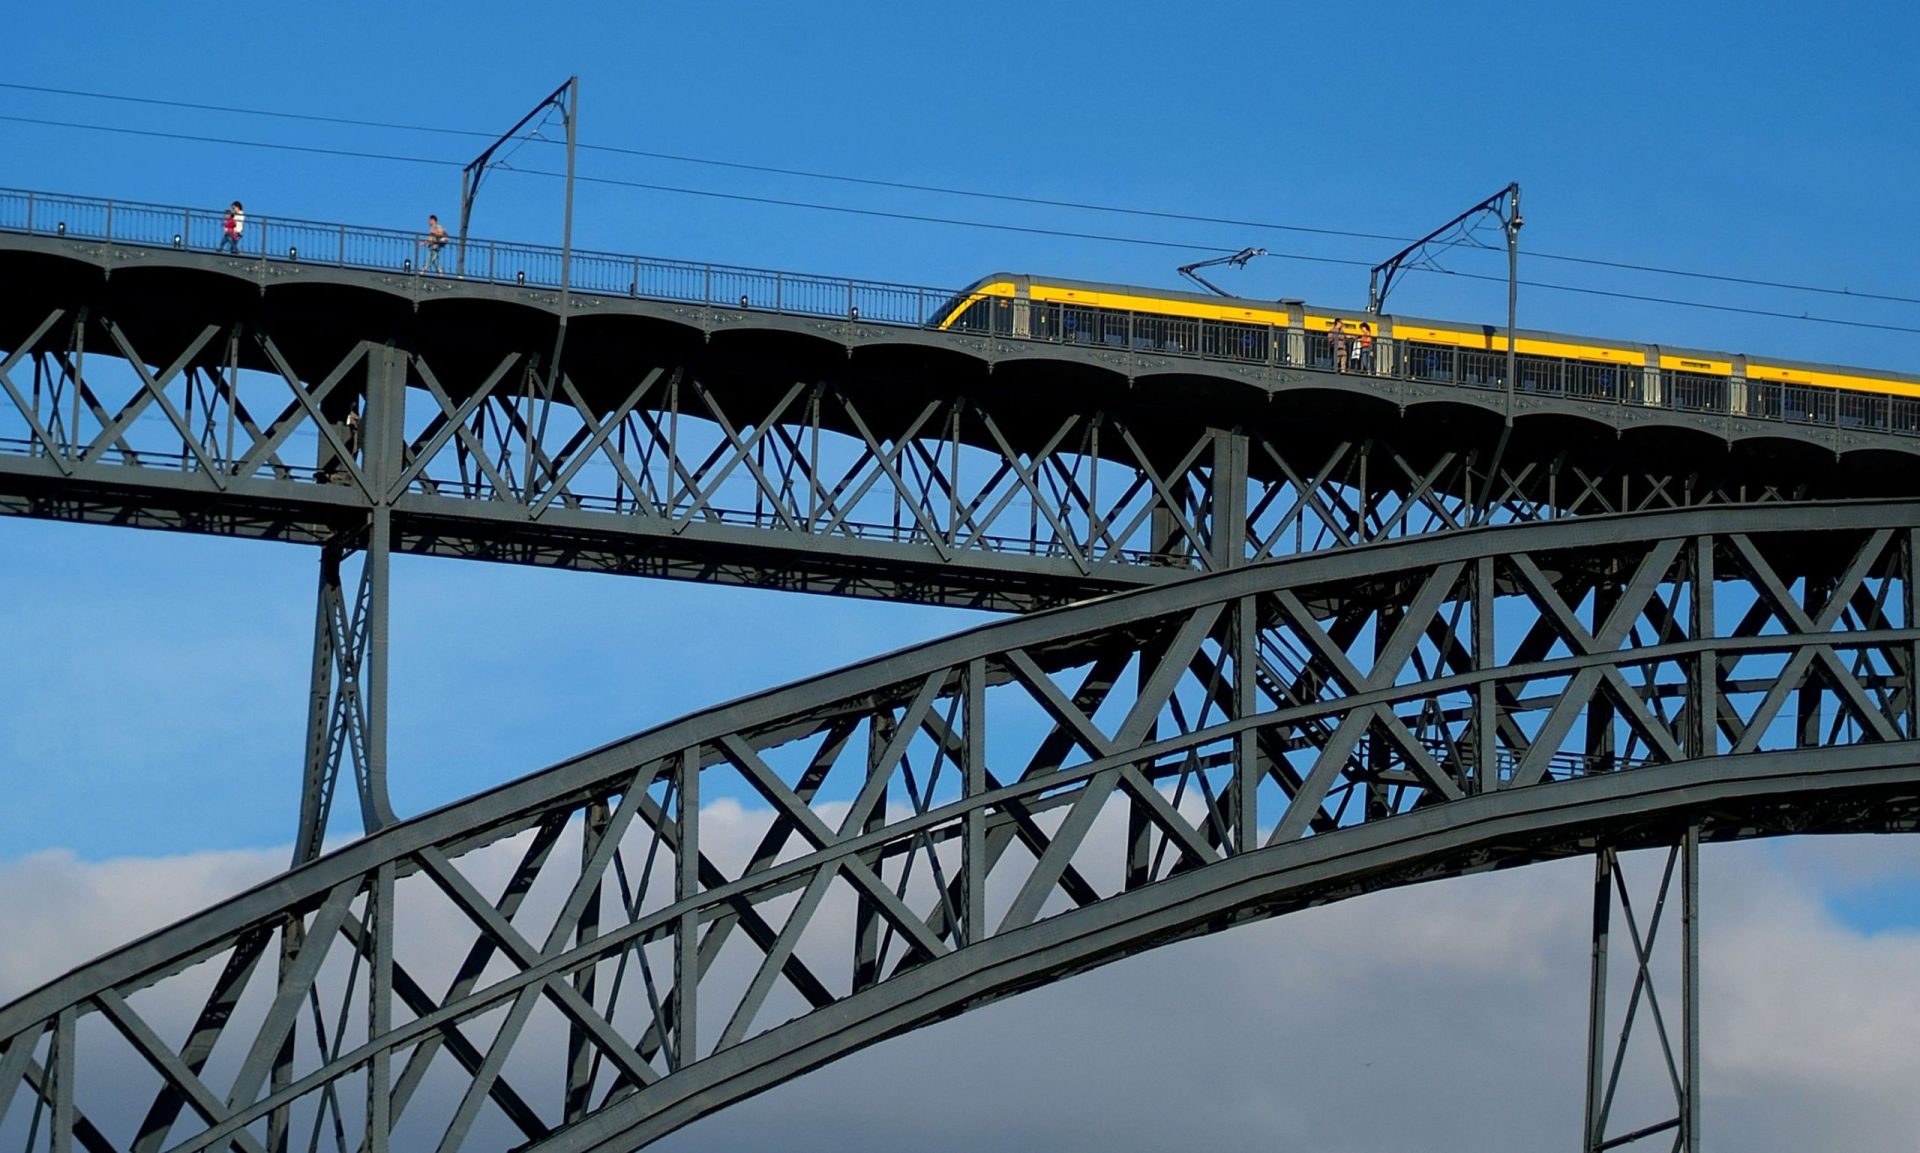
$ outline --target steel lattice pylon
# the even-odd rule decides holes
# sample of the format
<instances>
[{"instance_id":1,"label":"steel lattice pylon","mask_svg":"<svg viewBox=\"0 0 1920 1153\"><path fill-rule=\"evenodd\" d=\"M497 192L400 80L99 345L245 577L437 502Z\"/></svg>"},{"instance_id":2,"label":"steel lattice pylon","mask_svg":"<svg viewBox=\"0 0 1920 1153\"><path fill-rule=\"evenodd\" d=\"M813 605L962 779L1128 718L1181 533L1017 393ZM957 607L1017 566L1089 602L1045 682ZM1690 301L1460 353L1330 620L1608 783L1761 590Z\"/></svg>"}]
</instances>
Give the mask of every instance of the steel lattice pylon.
<instances>
[{"instance_id":1,"label":"steel lattice pylon","mask_svg":"<svg viewBox=\"0 0 1920 1153\"><path fill-rule=\"evenodd\" d=\"M39 1125L89 1149L279 1148L288 1137L333 1131L357 1148L527 1144L558 1150L634 1148L712 1110L876 1040L1120 956L1258 917L1426 879L1599 851L1686 844L1725 839L1796 832L1912 830L1920 816L1920 745L1915 742L1917 504L1895 502L1773 509L1698 510L1505 527L1374 545L1239 569L997 624L686 718L378 833L0 1007L0 1138ZM757 797L768 814L743 836L702 799ZM1676 1139L1697 1140L1692 1071L1679 1084ZM1653 942L1628 910L1641 966Z\"/></svg>"}]
</instances>

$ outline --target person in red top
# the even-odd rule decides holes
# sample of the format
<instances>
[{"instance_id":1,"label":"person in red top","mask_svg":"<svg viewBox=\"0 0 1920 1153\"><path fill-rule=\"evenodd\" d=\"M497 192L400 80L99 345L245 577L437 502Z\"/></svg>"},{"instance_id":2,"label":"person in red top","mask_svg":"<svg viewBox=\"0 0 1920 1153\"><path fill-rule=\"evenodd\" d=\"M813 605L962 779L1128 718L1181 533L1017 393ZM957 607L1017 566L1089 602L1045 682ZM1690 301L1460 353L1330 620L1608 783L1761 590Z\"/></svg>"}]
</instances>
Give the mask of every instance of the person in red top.
<instances>
[{"instance_id":1,"label":"person in red top","mask_svg":"<svg viewBox=\"0 0 1920 1153\"><path fill-rule=\"evenodd\" d=\"M245 224L245 217L242 203L235 199L225 214L222 227L223 235L217 250L229 252L236 256L240 255L240 243Z\"/></svg>"}]
</instances>

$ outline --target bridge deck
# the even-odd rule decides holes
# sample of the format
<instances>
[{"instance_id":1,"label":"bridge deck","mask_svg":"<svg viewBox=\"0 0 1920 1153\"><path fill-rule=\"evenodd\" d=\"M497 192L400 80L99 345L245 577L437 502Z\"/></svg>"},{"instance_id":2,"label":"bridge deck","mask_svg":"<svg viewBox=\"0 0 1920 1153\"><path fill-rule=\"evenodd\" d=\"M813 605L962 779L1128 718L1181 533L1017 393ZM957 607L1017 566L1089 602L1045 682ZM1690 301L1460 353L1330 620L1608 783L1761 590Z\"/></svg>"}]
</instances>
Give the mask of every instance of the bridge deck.
<instances>
[{"instance_id":1,"label":"bridge deck","mask_svg":"<svg viewBox=\"0 0 1920 1153\"><path fill-rule=\"evenodd\" d=\"M359 531L375 506L390 509L399 550L989 607L1022 609L1280 555L1479 523L1694 505L1912 494L1919 443L1885 411L1815 406L1808 421L1653 405L1638 399L1440 383L1401 372L1385 341L1378 374L1334 374L1318 363L1309 342L1275 336L1258 359L1157 347L1092 345L929 328L954 295L942 290L576 252L569 294L558 293L559 250L473 241L463 277L421 275L414 235L345 225L253 219L239 256L216 253L218 215L153 206L0 191L0 512L315 542ZM561 372L552 362L565 317Z\"/></svg>"}]
</instances>

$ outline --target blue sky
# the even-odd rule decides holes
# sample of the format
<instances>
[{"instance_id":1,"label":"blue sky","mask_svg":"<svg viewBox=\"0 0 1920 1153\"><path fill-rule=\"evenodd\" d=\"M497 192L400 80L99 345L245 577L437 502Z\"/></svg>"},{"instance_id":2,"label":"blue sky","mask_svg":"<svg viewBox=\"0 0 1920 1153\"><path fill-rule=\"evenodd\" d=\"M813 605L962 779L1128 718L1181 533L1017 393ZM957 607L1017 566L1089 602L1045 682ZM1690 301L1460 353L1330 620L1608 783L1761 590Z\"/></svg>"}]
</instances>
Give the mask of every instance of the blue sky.
<instances>
[{"instance_id":1,"label":"blue sky","mask_svg":"<svg viewBox=\"0 0 1920 1153\"><path fill-rule=\"evenodd\" d=\"M1899 77L1920 52L1920 22L1900 5L1630 4L1557 12L1526 4L1380 5L1364 24L1331 24L1257 4L982 5L955 21L900 4L558 7L530 21L517 6L478 4L454 11L347 4L295 21L257 10L219 30L133 4L21 11L9 84L396 124L501 132L569 74L582 77L582 142L694 159L1268 225L1413 237L1515 179L1524 186L1523 280L1920 330L1920 306L1616 270L1532 256L1541 253L1918 298L1908 254L1920 247L1920 152L1911 141L1920 101ZM0 855L64 846L86 855L251 846L283 839L292 812L315 562L303 549L55 525L1 524L0 621L42 655L1 668L0 755L15 766L69 760L0 811ZM660 584L402 558L395 567L393 772L396 801L413 811L691 708L960 625L967 614ZM997 268L1171 286L1179 263L1253 244L1281 254L1218 277L1233 291L1356 307L1393 242L910 191L586 149L581 176L725 194L713 197L583 182L574 230L580 247L953 287ZM257 214L418 228L429 210L456 217L460 168L485 139L93 99L0 87L0 184L212 208L239 197ZM1525 326L1920 370L1920 336L1527 287L1519 311ZM561 220L560 148L534 141L487 178L475 233L556 242ZM1416 273L1395 288L1391 311L1489 321L1504 317L1504 284ZM27 119L376 154L366 159L50 126ZM1018 232L724 198L728 195L1007 226ZM1500 277L1502 254L1455 250L1448 269ZM209 613L207 589L245 589ZM89 28L85 53L66 49L76 22Z\"/></svg>"},{"instance_id":2,"label":"blue sky","mask_svg":"<svg viewBox=\"0 0 1920 1153\"><path fill-rule=\"evenodd\" d=\"M1218 278L1237 293L1359 308L1369 266L1399 245L1296 229L1415 237L1515 179L1525 189L1522 280L1856 322L1850 327L1526 286L1519 301L1522 326L1920 372L1920 305L1857 296L1920 297L1920 146L1915 145L1920 16L1904 3L1465 3L1320 8L1263 4L719 4L208 7L188 11L137 3L26 5L10 13L5 83L400 124L499 132L571 73L582 77L582 142L689 158L1246 223L1231 224L1025 204L583 150L581 175L721 194L707 196L583 182L574 226L577 246L946 287L1004 269L1174 287L1176 265L1253 244L1279 254ZM280 846L292 836L317 556L294 547L8 520L0 525L0 863L59 848L85 859ZM983 619L953 612L400 557L394 566L392 774L397 807L416 812L659 720ZM458 171L480 139L104 101L0 86L0 185L213 208L239 197L257 213L408 228L457 216ZM535 143L487 179L475 233L556 243L560 239L560 149ZM1827 908L1874 933L1914 922L1907 866L1817 875ZM1389 311L1492 322L1504 319L1504 284L1422 274L1397 287ZM370 160L51 126L54 121L408 157ZM1542 259L1544 253L1853 292L1792 291ZM1454 252L1449 269L1500 277L1500 253ZM732 196L1008 226L1009 230L754 202Z\"/></svg>"}]
</instances>

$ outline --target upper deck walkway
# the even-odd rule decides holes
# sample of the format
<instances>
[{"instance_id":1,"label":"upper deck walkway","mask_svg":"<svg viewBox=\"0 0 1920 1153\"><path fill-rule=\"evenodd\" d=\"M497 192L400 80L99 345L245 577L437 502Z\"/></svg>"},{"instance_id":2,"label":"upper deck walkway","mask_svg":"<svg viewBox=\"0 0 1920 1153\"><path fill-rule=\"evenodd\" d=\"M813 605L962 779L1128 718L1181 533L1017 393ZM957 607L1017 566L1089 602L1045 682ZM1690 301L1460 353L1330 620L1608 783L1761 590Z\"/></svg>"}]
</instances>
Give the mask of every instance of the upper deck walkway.
<instances>
[{"instance_id":1,"label":"upper deck walkway","mask_svg":"<svg viewBox=\"0 0 1920 1153\"><path fill-rule=\"evenodd\" d=\"M1520 391L1478 365L1437 374L1430 358L1399 355L1388 321L1372 373L1334 373L1322 309L1291 309L1291 323L1245 342L1244 325L1168 324L1110 311L1098 343L1057 326L944 331L961 291L583 251L572 252L563 294L560 249L488 240L448 241L432 274L420 233L250 215L236 255L220 252L221 212L0 189L0 513L317 542L357 529L376 505L392 509L398 550L1019 610L1292 553L1488 523L1705 505L1913 496L1920 443L1908 398L1744 381L1741 392L1659 388L1660 377L1530 374L1523 354ZM569 318L562 372L552 372L555 320Z\"/></svg>"},{"instance_id":2,"label":"upper deck walkway","mask_svg":"<svg viewBox=\"0 0 1920 1153\"><path fill-rule=\"evenodd\" d=\"M969 291L593 251L484 239L451 238L436 252L418 232L248 214L236 256L262 266L287 265L362 270L424 278L449 276L474 283L566 291L593 296L633 298L919 329L941 325ZM1663 389L1629 369L1609 373L1603 387L1592 380L1523 373L1519 388L1531 398L1563 397L1589 403L1818 427L1920 440L1920 403L1908 396L1835 395L1834 389L1745 380L1739 390ZM196 253L221 251L224 212L0 188L0 231ZM1108 328L1100 347L1234 365L1335 369L1324 333L1290 340L1282 329L1263 341L1208 339L1208 321L1188 321L1177 339L1158 339L1162 327L1133 321ZM1485 371L1451 371L1424 358L1399 355L1391 333L1384 335L1372 377L1503 394L1502 358L1488 358ZM1069 328L1035 325L1020 333L1003 324L989 334L1001 340L1060 345L1087 339Z\"/></svg>"}]
</instances>

